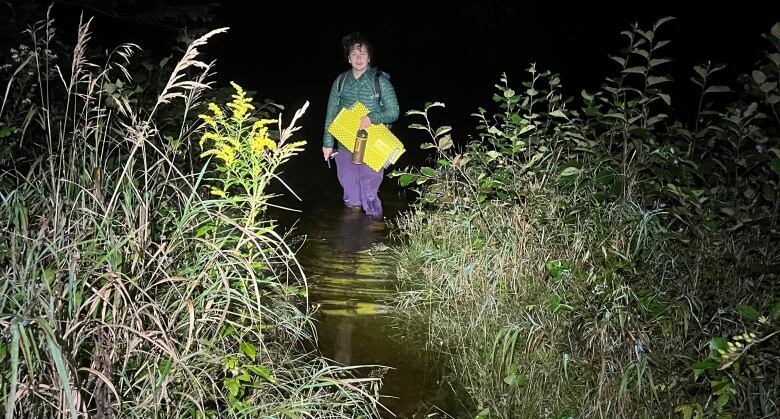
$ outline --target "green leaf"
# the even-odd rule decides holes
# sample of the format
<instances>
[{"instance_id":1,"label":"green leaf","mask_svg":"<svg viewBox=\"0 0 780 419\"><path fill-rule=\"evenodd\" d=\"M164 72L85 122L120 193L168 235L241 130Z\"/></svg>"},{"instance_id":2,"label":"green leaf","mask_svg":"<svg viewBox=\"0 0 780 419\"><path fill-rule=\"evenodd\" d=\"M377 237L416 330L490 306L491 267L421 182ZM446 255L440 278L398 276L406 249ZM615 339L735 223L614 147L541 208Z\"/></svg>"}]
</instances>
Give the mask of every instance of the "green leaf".
<instances>
[{"instance_id":1,"label":"green leaf","mask_svg":"<svg viewBox=\"0 0 780 419\"><path fill-rule=\"evenodd\" d=\"M453 142L450 136L446 135L447 136L442 137L439 142L439 150L442 151L446 150L452 147L453 146Z\"/></svg>"},{"instance_id":2,"label":"green leaf","mask_svg":"<svg viewBox=\"0 0 780 419\"><path fill-rule=\"evenodd\" d=\"M780 40L780 22L776 22L771 29L771 34L776 38L779 40Z\"/></svg>"},{"instance_id":3,"label":"green leaf","mask_svg":"<svg viewBox=\"0 0 780 419\"><path fill-rule=\"evenodd\" d=\"M228 390L230 395L234 397L238 396L239 390L239 384L237 379L231 378L232 379L228 379L224 380L224 385L227 390Z\"/></svg>"},{"instance_id":4,"label":"green leaf","mask_svg":"<svg viewBox=\"0 0 780 419\"><path fill-rule=\"evenodd\" d=\"M768 93L774 90L777 86L777 82L765 82L760 85L760 90L765 93Z\"/></svg>"},{"instance_id":5,"label":"green leaf","mask_svg":"<svg viewBox=\"0 0 780 419\"><path fill-rule=\"evenodd\" d=\"M694 376L694 380L697 380L701 374L709 370L714 370L720 365L717 361L711 358L696 363L692 365Z\"/></svg>"},{"instance_id":6,"label":"green leaf","mask_svg":"<svg viewBox=\"0 0 780 419\"><path fill-rule=\"evenodd\" d=\"M626 73L643 74L647 71L647 68L643 66L636 66L634 67L630 67L623 70L622 69L622 73Z\"/></svg>"},{"instance_id":7,"label":"green leaf","mask_svg":"<svg viewBox=\"0 0 780 419\"><path fill-rule=\"evenodd\" d=\"M69 370L66 365L66 361L64 357L60 346L53 330L45 318L39 317L37 320L38 325L46 332L46 338L48 349L56 369L59 382L62 387L62 391L65 397L71 418L78 419L77 411L74 396L71 387Z\"/></svg>"},{"instance_id":8,"label":"green leaf","mask_svg":"<svg viewBox=\"0 0 780 419\"><path fill-rule=\"evenodd\" d=\"M737 307L737 311L743 316L748 319L753 321L757 321L760 316L759 312L756 309L749 305L739 304Z\"/></svg>"},{"instance_id":9,"label":"green leaf","mask_svg":"<svg viewBox=\"0 0 780 419\"><path fill-rule=\"evenodd\" d=\"M658 95L669 107L671 104L671 100L670 95L663 93L658 93Z\"/></svg>"},{"instance_id":10,"label":"green leaf","mask_svg":"<svg viewBox=\"0 0 780 419\"><path fill-rule=\"evenodd\" d=\"M625 62L626 63L624 58L613 56L610 55L609 58L615 61L622 66L625 66Z\"/></svg>"},{"instance_id":11,"label":"green leaf","mask_svg":"<svg viewBox=\"0 0 780 419\"><path fill-rule=\"evenodd\" d=\"M437 128L435 132L435 136L438 137L447 133L451 131L451 126L442 126L438 128Z\"/></svg>"},{"instance_id":12,"label":"green leaf","mask_svg":"<svg viewBox=\"0 0 780 419\"><path fill-rule=\"evenodd\" d=\"M580 169L576 167L571 167L571 166L566 168L561 172L560 177L565 177L578 175L580 173Z\"/></svg>"},{"instance_id":13,"label":"green leaf","mask_svg":"<svg viewBox=\"0 0 780 419\"><path fill-rule=\"evenodd\" d=\"M762 71L758 70L753 70L752 73L752 77L755 82L760 85L761 84L765 82L767 78L765 74Z\"/></svg>"},{"instance_id":14,"label":"green leaf","mask_svg":"<svg viewBox=\"0 0 780 419\"><path fill-rule=\"evenodd\" d=\"M546 268L551 278L557 281L561 280L563 276L569 272L571 268L571 263L566 260L551 260L546 263Z\"/></svg>"},{"instance_id":15,"label":"green leaf","mask_svg":"<svg viewBox=\"0 0 780 419\"><path fill-rule=\"evenodd\" d=\"M503 94L505 98L510 98L516 95L515 91L512 89L508 89L504 91Z\"/></svg>"},{"instance_id":16,"label":"green leaf","mask_svg":"<svg viewBox=\"0 0 780 419\"><path fill-rule=\"evenodd\" d=\"M276 383L275 377L271 374L269 370L266 366L252 365L246 365L245 368L249 371L258 376L272 383Z\"/></svg>"},{"instance_id":17,"label":"green leaf","mask_svg":"<svg viewBox=\"0 0 780 419\"><path fill-rule=\"evenodd\" d=\"M770 59L774 62L776 66L780 67L780 53L771 53L773 54L769 54Z\"/></svg>"},{"instance_id":18,"label":"green leaf","mask_svg":"<svg viewBox=\"0 0 780 419\"><path fill-rule=\"evenodd\" d=\"M648 62L650 67L654 67L674 60L667 58L655 58L657 59L652 59Z\"/></svg>"},{"instance_id":19,"label":"green leaf","mask_svg":"<svg viewBox=\"0 0 780 419\"><path fill-rule=\"evenodd\" d=\"M649 76L647 80L648 82L648 86L652 86L653 85L673 81L670 78L662 76Z\"/></svg>"},{"instance_id":20,"label":"green leaf","mask_svg":"<svg viewBox=\"0 0 780 419\"><path fill-rule=\"evenodd\" d=\"M698 65L696 66L694 66L694 70L702 79L706 79L708 74L708 70L703 67Z\"/></svg>"},{"instance_id":21,"label":"green leaf","mask_svg":"<svg viewBox=\"0 0 780 419\"><path fill-rule=\"evenodd\" d=\"M562 118L567 119L569 118L560 110L556 110L549 113L550 116Z\"/></svg>"},{"instance_id":22,"label":"green leaf","mask_svg":"<svg viewBox=\"0 0 780 419\"><path fill-rule=\"evenodd\" d=\"M511 387L516 388L521 386L525 383L526 379L526 377L522 374L510 374L504 378L504 382L510 386Z\"/></svg>"},{"instance_id":23,"label":"green leaf","mask_svg":"<svg viewBox=\"0 0 780 419\"><path fill-rule=\"evenodd\" d=\"M582 89L581 92L580 91L582 97L588 102L593 101L594 97L594 96L587 93L586 90Z\"/></svg>"},{"instance_id":24,"label":"green leaf","mask_svg":"<svg viewBox=\"0 0 780 419\"><path fill-rule=\"evenodd\" d=\"M717 85L716 85L708 87L705 91L705 93L728 93L732 92L731 88L727 86Z\"/></svg>"},{"instance_id":25,"label":"green leaf","mask_svg":"<svg viewBox=\"0 0 780 419\"><path fill-rule=\"evenodd\" d=\"M424 149L423 150L427 149L436 148L436 145L432 143L423 143L420 145L420 149Z\"/></svg>"},{"instance_id":26,"label":"green leaf","mask_svg":"<svg viewBox=\"0 0 780 419\"><path fill-rule=\"evenodd\" d=\"M171 370L172 368L172 360L169 358L165 358L162 362L160 366L160 378L165 379Z\"/></svg>"},{"instance_id":27,"label":"green leaf","mask_svg":"<svg viewBox=\"0 0 780 419\"><path fill-rule=\"evenodd\" d=\"M720 337L716 337L711 339L709 343L709 347L711 355L717 354L719 349L724 350L728 350L728 341Z\"/></svg>"},{"instance_id":28,"label":"green leaf","mask_svg":"<svg viewBox=\"0 0 780 419\"><path fill-rule=\"evenodd\" d=\"M4 138L9 136L13 133L13 129L10 127L0 127L0 138Z\"/></svg>"},{"instance_id":29,"label":"green leaf","mask_svg":"<svg viewBox=\"0 0 780 419\"><path fill-rule=\"evenodd\" d=\"M246 355L253 361L255 361L256 353L256 349L254 345L252 343L248 342L241 342L240 345L240 351Z\"/></svg>"},{"instance_id":30,"label":"green leaf","mask_svg":"<svg viewBox=\"0 0 780 419\"><path fill-rule=\"evenodd\" d=\"M434 169L429 167L424 167L420 169L420 172L424 175L428 177L435 177L436 173Z\"/></svg>"},{"instance_id":31,"label":"green leaf","mask_svg":"<svg viewBox=\"0 0 780 419\"><path fill-rule=\"evenodd\" d=\"M612 118L619 119L625 122L626 120L624 115L620 113L609 113L604 115L605 118Z\"/></svg>"},{"instance_id":32,"label":"green leaf","mask_svg":"<svg viewBox=\"0 0 780 419\"><path fill-rule=\"evenodd\" d=\"M716 405L716 410L721 411L729 401L730 397L728 392L725 392L721 393L717 400Z\"/></svg>"},{"instance_id":33,"label":"green leaf","mask_svg":"<svg viewBox=\"0 0 780 419\"><path fill-rule=\"evenodd\" d=\"M654 51L659 49L667 45L672 42L669 40L661 40L663 41L659 41L653 46L652 50Z\"/></svg>"},{"instance_id":34,"label":"green leaf","mask_svg":"<svg viewBox=\"0 0 780 419\"><path fill-rule=\"evenodd\" d=\"M655 23L653 27L653 31L657 31L658 28L662 25L666 23L675 19L675 17L671 16L668 16L661 18Z\"/></svg>"},{"instance_id":35,"label":"green leaf","mask_svg":"<svg viewBox=\"0 0 780 419\"><path fill-rule=\"evenodd\" d=\"M493 150L491 150L486 153L485 153L488 157L489 158L488 161L492 161L500 157L501 155L501 153L497 151Z\"/></svg>"},{"instance_id":36,"label":"green leaf","mask_svg":"<svg viewBox=\"0 0 780 419\"><path fill-rule=\"evenodd\" d=\"M475 417L475 419L485 419L489 417L490 413L490 412L489 408L483 408Z\"/></svg>"},{"instance_id":37,"label":"green leaf","mask_svg":"<svg viewBox=\"0 0 780 419\"><path fill-rule=\"evenodd\" d=\"M692 419L693 414L693 410L692 406L688 405L680 405L676 407L675 411L678 412L682 413L683 417L683 419Z\"/></svg>"},{"instance_id":38,"label":"green leaf","mask_svg":"<svg viewBox=\"0 0 780 419\"><path fill-rule=\"evenodd\" d=\"M401 187L405 187L412 183L416 180L417 176L410 174L404 174L400 176L399 180L399 184Z\"/></svg>"},{"instance_id":39,"label":"green leaf","mask_svg":"<svg viewBox=\"0 0 780 419\"><path fill-rule=\"evenodd\" d=\"M414 129L418 129L425 130L429 129L427 127L421 124L415 123L409 125L409 128Z\"/></svg>"}]
</instances>

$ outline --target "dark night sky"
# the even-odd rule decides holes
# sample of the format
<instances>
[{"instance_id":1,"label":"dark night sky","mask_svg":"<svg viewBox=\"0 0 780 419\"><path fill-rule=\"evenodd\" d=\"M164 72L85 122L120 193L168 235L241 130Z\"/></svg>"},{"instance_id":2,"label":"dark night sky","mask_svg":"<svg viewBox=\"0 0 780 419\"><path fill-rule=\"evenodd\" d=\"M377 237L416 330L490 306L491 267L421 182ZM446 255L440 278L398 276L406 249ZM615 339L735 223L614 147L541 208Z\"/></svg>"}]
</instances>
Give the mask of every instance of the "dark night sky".
<instances>
[{"instance_id":1,"label":"dark night sky","mask_svg":"<svg viewBox=\"0 0 780 419\"><path fill-rule=\"evenodd\" d=\"M279 2L250 11L243 6L224 6L218 23L231 27L231 32L215 42L220 76L242 82L264 96L272 97L289 106L297 106L307 99L313 104L307 121L321 130L320 121L330 84L337 73L347 68L341 56L339 41L343 35L357 28L374 40L377 52L376 63L391 74L403 110L421 108L426 101L444 101L449 107L438 123L470 128L472 119L469 115L479 106L490 106L494 87L503 71L518 88L530 62L536 62L538 67L560 73L568 94L577 94L583 87L595 91L606 75L615 75L616 65L606 54L618 54L626 41L619 33L635 21L646 29L659 18L670 15L678 18L665 26L659 37L673 41L665 52L677 61L670 69L682 89L695 87L688 81L694 65L708 60L729 63L732 72L724 82L733 80L736 73L747 70L769 44L761 38L780 17L780 12L768 13L766 7L704 6L600 6L590 5L562 6L562 2L534 2L530 4L509 1L393 2L356 2L339 10L324 4L308 6ZM687 104L682 90L675 102ZM409 121L403 117L399 125L407 126Z\"/></svg>"},{"instance_id":2,"label":"dark night sky","mask_svg":"<svg viewBox=\"0 0 780 419\"><path fill-rule=\"evenodd\" d=\"M217 69L220 80L234 80L257 92L259 96L273 98L289 108L298 108L306 99L312 103L304 122L304 134L313 141L320 139L328 90L335 75L347 68L341 56L340 38L353 29L361 30L373 40L376 48L376 63L391 74L403 112L411 108L420 109L426 101L444 101L448 107L434 123L454 126L456 139L472 131L474 118L469 115L480 106L490 106L492 94L502 72L506 72L515 86L519 87L530 62L536 62L538 67L561 73L566 94L577 95L583 87L594 91L607 75L614 76L617 65L606 56L619 53L626 40L618 33L636 22L647 29L659 18L670 15L678 18L664 27L659 36L673 41L665 52L678 61L669 69L677 81L673 103L685 110L691 107L697 93L689 80L693 65L706 61L727 62L731 73L725 74L723 82L732 83L737 73L748 69L768 44L760 35L769 31L774 21L780 20L780 13L767 13L766 7L726 6L670 6L611 6L581 5L564 6L559 2L534 2L530 4L507 1L472 2L468 1L434 2L357 2L335 10L331 3L306 6L291 2L275 2L252 9L238 4L220 7L221 15L214 24L232 27L229 33L215 40L208 52L218 60ZM419 122L403 116L397 124L401 135L413 137L406 146L424 140L419 131L403 131L410 122Z\"/></svg>"},{"instance_id":3,"label":"dark night sky","mask_svg":"<svg viewBox=\"0 0 780 419\"><path fill-rule=\"evenodd\" d=\"M715 7L712 2L580 2L564 6L562 2L463 1L433 2L413 1L323 2L306 4L291 1L253 2L226 1L214 10L218 13L210 27L230 26L230 31L213 39L203 51L205 60L216 59L217 85L224 86L232 79L263 98L270 98L292 110L309 100L312 105L303 120L303 135L316 144L321 137L325 106L330 85L337 74L347 68L340 51L340 37L355 29L363 31L376 45L375 63L392 75L403 115L396 125L408 148L423 139L419 131L409 132L405 127L412 121L403 112L421 108L426 101L445 101L447 110L438 114L437 125L454 125L456 141L473 128L472 113L480 106L488 107L502 71L507 73L516 90L526 78L525 70L532 61L539 67L560 73L566 94L578 96L582 87L594 92L606 76L616 76L617 65L606 56L619 53L626 40L618 33L637 21L646 30L659 18L672 15L678 19L665 25L659 36L673 41L663 52L677 61L668 69L677 81L672 97L673 105L689 111L698 94L689 80L693 65L709 60L730 64L721 82L733 85L737 74L748 70L770 44L759 35L768 32L774 22L780 21L780 8L768 6L772 2L731 2ZM135 25L124 25L104 16L97 16L94 28L96 38L114 37L117 41L137 42L144 48L168 54L176 33ZM140 9L154 0L137 0ZM60 27L60 33L73 33L72 28ZM68 8L64 0L55 7ZM199 0L177 0L186 4Z\"/></svg>"}]
</instances>

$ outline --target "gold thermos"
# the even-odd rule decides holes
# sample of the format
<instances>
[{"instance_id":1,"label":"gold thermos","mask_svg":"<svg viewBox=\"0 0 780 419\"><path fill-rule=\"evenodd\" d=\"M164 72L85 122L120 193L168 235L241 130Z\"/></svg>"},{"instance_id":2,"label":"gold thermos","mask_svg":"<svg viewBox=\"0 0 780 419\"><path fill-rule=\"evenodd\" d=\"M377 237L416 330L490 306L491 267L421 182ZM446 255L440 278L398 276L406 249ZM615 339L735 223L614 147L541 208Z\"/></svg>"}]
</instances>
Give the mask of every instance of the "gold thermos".
<instances>
[{"instance_id":1,"label":"gold thermos","mask_svg":"<svg viewBox=\"0 0 780 419\"><path fill-rule=\"evenodd\" d=\"M368 136L367 130L361 129L357 131L355 143L352 156L352 163L357 164L363 164L363 160Z\"/></svg>"}]
</instances>

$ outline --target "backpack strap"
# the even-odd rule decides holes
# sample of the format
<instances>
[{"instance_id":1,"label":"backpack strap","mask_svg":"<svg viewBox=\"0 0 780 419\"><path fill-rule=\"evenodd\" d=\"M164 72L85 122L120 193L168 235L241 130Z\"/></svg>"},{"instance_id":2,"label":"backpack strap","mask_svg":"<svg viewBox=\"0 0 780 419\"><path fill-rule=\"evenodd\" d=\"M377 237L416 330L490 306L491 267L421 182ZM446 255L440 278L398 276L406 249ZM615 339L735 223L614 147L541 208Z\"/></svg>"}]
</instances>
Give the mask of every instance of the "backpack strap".
<instances>
[{"instance_id":1,"label":"backpack strap","mask_svg":"<svg viewBox=\"0 0 780 419\"><path fill-rule=\"evenodd\" d=\"M374 80L374 95L377 100L377 103L381 104L379 106L383 105L382 102L381 89L380 82L380 78L383 74L381 70L377 69L375 73Z\"/></svg>"},{"instance_id":2,"label":"backpack strap","mask_svg":"<svg viewBox=\"0 0 780 419\"><path fill-rule=\"evenodd\" d=\"M382 72L381 70L377 69L374 76L374 96L377 101L380 105L383 105L382 100L381 88L380 81L380 77L384 75L385 77L389 78L390 76L386 73ZM347 74L351 70L347 70L339 75L337 83L338 94L339 102L340 106L341 96L344 87Z\"/></svg>"},{"instance_id":3,"label":"backpack strap","mask_svg":"<svg viewBox=\"0 0 780 419\"><path fill-rule=\"evenodd\" d=\"M346 71L342 73L339 76L337 84L338 94L338 105L340 105L341 101L341 96L344 86L347 73Z\"/></svg>"}]
</instances>

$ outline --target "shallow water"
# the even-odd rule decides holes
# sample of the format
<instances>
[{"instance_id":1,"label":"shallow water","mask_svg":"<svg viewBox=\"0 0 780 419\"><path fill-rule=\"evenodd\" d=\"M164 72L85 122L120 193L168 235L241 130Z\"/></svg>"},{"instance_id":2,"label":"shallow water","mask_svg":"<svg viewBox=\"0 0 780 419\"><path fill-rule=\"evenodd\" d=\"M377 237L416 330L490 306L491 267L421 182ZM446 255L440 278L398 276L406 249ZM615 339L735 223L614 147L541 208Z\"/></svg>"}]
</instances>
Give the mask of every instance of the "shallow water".
<instances>
[{"instance_id":1,"label":"shallow water","mask_svg":"<svg viewBox=\"0 0 780 419\"><path fill-rule=\"evenodd\" d=\"M309 295L310 303L317 307L315 317L318 336L318 348L323 356L343 365L375 365L388 367L365 371L383 376L382 397L381 401L393 414L387 413L387 417L449 417L444 412L449 403L447 388L441 383L442 369L439 354L425 351L425 342L420 339L420 331L402 330L391 307L385 301L396 292L396 266L390 250L390 223L373 221L359 210L348 209L341 204L340 191L334 172L330 170L325 177L310 178L306 184L298 185L296 191L303 201L296 206L303 211L292 218L288 213L287 220L279 219L282 225L295 225L292 235L306 238L297 256L307 275L310 286ZM391 220L408 207L407 199L392 183L392 179L386 179L380 192L387 220Z\"/></svg>"}]
</instances>

